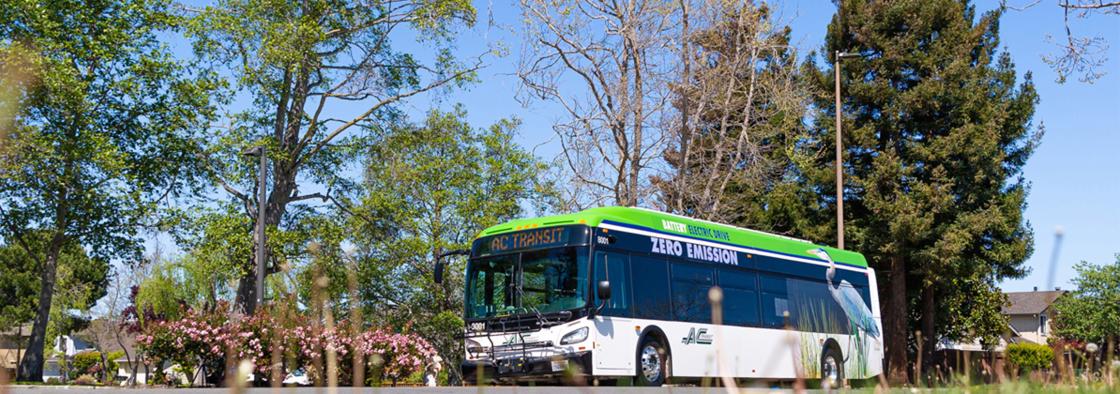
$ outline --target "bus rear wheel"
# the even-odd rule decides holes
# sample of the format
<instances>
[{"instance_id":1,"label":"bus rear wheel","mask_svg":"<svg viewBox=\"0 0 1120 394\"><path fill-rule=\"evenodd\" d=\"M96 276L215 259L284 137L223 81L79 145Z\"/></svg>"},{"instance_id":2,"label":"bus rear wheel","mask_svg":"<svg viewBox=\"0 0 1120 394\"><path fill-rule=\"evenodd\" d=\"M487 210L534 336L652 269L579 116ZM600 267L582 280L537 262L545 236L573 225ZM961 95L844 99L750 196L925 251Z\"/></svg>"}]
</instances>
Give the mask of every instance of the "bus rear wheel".
<instances>
[{"instance_id":1,"label":"bus rear wheel","mask_svg":"<svg viewBox=\"0 0 1120 394\"><path fill-rule=\"evenodd\" d=\"M664 384L666 380L668 358L664 345L656 338L652 336L647 336L641 343L637 356L638 373L636 377L637 385L658 387Z\"/></svg>"},{"instance_id":2,"label":"bus rear wheel","mask_svg":"<svg viewBox=\"0 0 1120 394\"><path fill-rule=\"evenodd\" d=\"M843 359L839 350L834 346L827 346L824 350L821 360L821 388L827 390L834 390L842 387L844 377L843 364Z\"/></svg>"}]
</instances>

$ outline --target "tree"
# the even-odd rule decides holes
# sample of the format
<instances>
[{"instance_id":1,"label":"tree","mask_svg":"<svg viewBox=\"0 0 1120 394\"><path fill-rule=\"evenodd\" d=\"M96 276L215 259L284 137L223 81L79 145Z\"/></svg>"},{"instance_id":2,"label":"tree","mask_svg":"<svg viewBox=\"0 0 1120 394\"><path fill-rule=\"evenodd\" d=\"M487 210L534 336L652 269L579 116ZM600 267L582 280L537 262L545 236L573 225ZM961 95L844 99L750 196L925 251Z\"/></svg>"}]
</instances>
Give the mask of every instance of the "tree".
<instances>
[{"instance_id":1,"label":"tree","mask_svg":"<svg viewBox=\"0 0 1120 394\"><path fill-rule=\"evenodd\" d=\"M1106 64L1108 44L1107 38L1099 36L1089 37L1080 36L1074 33L1075 22L1071 19L1085 19L1095 15L1120 15L1120 1L1094 0L1056 0L1056 6L1062 13L1064 33L1064 39L1055 43L1059 49L1057 54L1043 54L1042 59L1058 74L1057 83L1064 83L1070 76L1079 74L1079 80L1091 84L1106 73L1099 69ZM1020 3L1014 1L1000 0L1001 8L1021 11L1039 4L1041 0ZM1053 41L1049 34L1047 39Z\"/></svg>"},{"instance_id":2,"label":"tree","mask_svg":"<svg viewBox=\"0 0 1120 394\"><path fill-rule=\"evenodd\" d=\"M1062 50L1058 56L1050 55L1043 56L1043 60L1058 73L1057 82L1064 83L1069 76L1080 73L1079 81L1091 83L1103 76L1105 72L1098 69L1105 65L1108 43L1104 37L1080 37L1074 34L1072 28L1071 17L1083 19L1093 15L1120 15L1120 2L1116 1L1094 0L1058 0L1058 6L1062 9L1065 34L1065 42L1058 45Z\"/></svg>"},{"instance_id":3,"label":"tree","mask_svg":"<svg viewBox=\"0 0 1120 394\"><path fill-rule=\"evenodd\" d=\"M463 65L451 53L449 46L458 27L474 25L475 9L467 0L403 1L354 0L275 1L271 0L221 0L214 6L188 11L192 15L188 30L197 56L235 81L232 93L252 98L248 110L233 114L229 124L214 128L215 135L206 149L206 163L213 178L254 223L257 218L255 165L241 157L242 150L251 146L265 146L271 164L265 223L272 235L288 229L296 215L310 214L307 200L329 201L332 193L346 193L354 183L338 175L353 158L354 145L364 131L396 116L393 107L407 98L438 89L451 87L472 81L481 61ZM396 50L391 39L407 32L414 33L419 44L432 49L433 61L424 63L421 56ZM242 275L236 295L239 305L248 312L255 310L255 275ZM243 258L243 272L252 272L256 264L249 255ZM327 192L305 193L308 184L320 185ZM279 270L273 253L266 271L270 274Z\"/></svg>"},{"instance_id":4,"label":"tree","mask_svg":"<svg viewBox=\"0 0 1120 394\"><path fill-rule=\"evenodd\" d=\"M50 320L46 331L48 339L69 332L80 327L84 322L73 313L89 310L105 293L109 268L105 260L92 258L76 243L71 242L63 246L58 258L57 277L49 311ZM0 302L0 318L1 326L21 325L34 318L38 307L38 274L49 239L46 232L30 234L26 241L33 254L28 254L28 250L16 245L3 245L0 249L0 291L4 298Z\"/></svg>"},{"instance_id":5,"label":"tree","mask_svg":"<svg viewBox=\"0 0 1120 394\"><path fill-rule=\"evenodd\" d=\"M864 56L846 60L841 71L844 135L845 223L853 248L866 254L872 267L887 274L881 289L890 380L897 382L907 381L909 333L921 328L931 344L942 334L960 334L936 322L938 297L956 297L955 292L964 290L950 278L967 277L969 287L991 287L999 279L1024 275L1023 261L1032 251L1032 233L1022 216L1028 186L1020 171L1042 135L1030 123L1038 99L1029 72L1019 83L1009 54L998 51L1000 9L978 16L968 0L887 2L843 1L827 32L824 51L831 66L835 52L857 52ZM833 68L820 69L812 58L804 64L804 73L815 90L813 119L804 148L818 153L815 160L797 168L812 202L796 209L814 220L800 222L799 234L825 234L834 241L833 164L834 119ZM983 297L989 301L973 307L990 311L999 309L998 297ZM907 325L913 316L920 318L921 326ZM916 312L909 309L910 304L922 305Z\"/></svg>"},{"instance_id":6,"label":"tree","mask_svg":"<svg viewBox=\"0 0 1120 394\"><path fill-rule=\"evenodd\" d=\"M679 16L679 7L667 0L647 0L624 2L592 0L588 1L560 2L541 0L521 0L526 46L518 73L524 88L522 99L540 99L554 102L564 108L568 118L553 126L562 148L561 156L575 187L585 191L576 196L575 206L611 204L633 206L649 202L654 192L648 181L648 173L661 155L665 131L663 113L669 103L668 87L674 64L668 59L672 54L672 31Z\"/></svg>"},{"instance_id":7,"label":"tree","mask_svg":"<svg viewBox=\"0 0 1120 394\"><path fill-rule=\"evenodd\" d=\"M791 143L797 140L806 99L804 90L799 84L793 51L789 44L789 28L776 27L767 7L744 3L702 1L693 9L688 2L682 3L687 14L684 18L685 42L682 55L681 80L674 87L673 109L680 120L667 134L669 145L664 157L670 169L665 177L654 177L662 204L669 210L704 219L768 228L758 216L765 211L762 196L784 181L792 162Z\"/></svg>"},{"instance_id":8,"label":"tree","mask_svg":"<svg viewBox=\"0 0 1120 394\"><path fill-rule=\"evenodd\" d=\"M451 259L445 279L440 285L432 281L432 265L434 258L448 251L469 248L470 242L482 229L510 219L522 212L522 206L539 195L537 176L545 167L511 141L519 122L504 119L486 129L477 129L466 123L463 108L457 107L451 112L431 111L422 125L401 125L379 133L367 151L364 190L360 205L353 208L355 226L352 232L357 247L361 297L370 318L412 327L431 341L443 356L453 381L460 380L458 363L463 353L460 342L453 337L462 327L461 317L464 259Z\"/></svg>"},{"instance_id":9,"label":"tree","mask_svg":"<svg viewBox=\"0 0 1120 394\"><path fill-rule=\"evenodd\" d=\"M1055 335L1064 339L1073 339L1104 344L1111 355L1116 353L1115 345L1120 344L1120 255L1117 255L1114 264L1094 265L1084 261L1073 266L1078 274L1073 280L1076 289L1059 297L1054 304L1055 315L1051 324Z\"/></svg>"},{"instance_id":10,"label":"tree","mask_svg":"<svg viewBox=\"0 0 1120 394\"><path fill-rule=\"evenodd\" d=\"M21 380L40 380L42 368L44 343L62 254L69 247L86 248L93 259L132 258L140 249L137 231L156 201L171 197L195 179L189 171L195 126L210 114L208 90L213 87L211 80L189 74L157 40L156 33L175 27L176 20L166 12L168 2L160 0L96 1L22 1L6 5L0 15L0 59L25 65L31 73L24 88L15 96L17 112L6 146L4 175L0 178L0 221L7 243L19 246L38 259L39 279L37 307L29 344L18 375ZM35 252L34 237L47 236L41 252Z\"/></svg>"}]
</instances>

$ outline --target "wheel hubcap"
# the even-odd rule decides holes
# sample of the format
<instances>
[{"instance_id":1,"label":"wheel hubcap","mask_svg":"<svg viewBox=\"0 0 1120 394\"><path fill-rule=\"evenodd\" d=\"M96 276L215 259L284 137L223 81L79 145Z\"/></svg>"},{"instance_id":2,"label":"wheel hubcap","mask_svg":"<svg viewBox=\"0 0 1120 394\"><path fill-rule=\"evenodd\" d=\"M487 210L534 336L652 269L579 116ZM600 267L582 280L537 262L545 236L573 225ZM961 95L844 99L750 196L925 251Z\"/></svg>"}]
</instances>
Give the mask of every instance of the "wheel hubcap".
<instances>
[{"instance_id":1,"label":"wheel hubcap","mask_svg":"<svg viewBox=\"0 0 1120 394\"><path fill-rule=\"evenodd\" d=\"M656 347L651 345L648 345L643 348L641 356L641 363L642 373L645 379L650 382L655 382L660 379L662 371L661 355Z\"/></svg>"},{"instance_id":2,"label":"wheel hubcap","mask_svg":"<svg viewBox=\"0 0 1120 394\"><path fill-rule=\"evenodd\" d=\"M830 355L825 357L822 363L822 378L829 387L836 387L839 380L839 370L837 362L833 356Z\"/></svg>"}]
</instances>

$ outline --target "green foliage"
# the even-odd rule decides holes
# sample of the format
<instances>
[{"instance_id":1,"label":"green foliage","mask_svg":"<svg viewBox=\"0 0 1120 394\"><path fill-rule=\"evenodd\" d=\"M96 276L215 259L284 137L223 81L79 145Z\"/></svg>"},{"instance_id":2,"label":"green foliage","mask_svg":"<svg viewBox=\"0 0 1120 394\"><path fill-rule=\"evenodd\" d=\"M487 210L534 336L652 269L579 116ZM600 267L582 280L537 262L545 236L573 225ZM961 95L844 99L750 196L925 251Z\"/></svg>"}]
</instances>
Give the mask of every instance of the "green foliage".
<instances>
[{"instance_id":1,"label":"green foliage","mask_svg":"<svg viewBox=\"0 0 1120 394\"><path fill-rule=\"evenodd\" d=\"M21 324L25 324L33 319L38 301L39 269L39 260L29 257L25 249L16 245L5 245L0 248L0 294L4 294L0 299L0 331L16 327Z\"/></svg>"},{"instance_id":2,"label":"green foliage","mask_svg":"<svg viewBox=\"0 0 1120 394\"><path fill-rule=\"evenodd\" d=\"M92 374L93 367L101 364L101 353L96 351L84 351L86 352L81 352L74 355L71 366L76 373L81 374Z\"/></svg>"},{"instance_id":3,"label":"green foliage","mask_svg":"<svg viewBox=\"0 0 1120 394\"><path fill-rule=\"evenodd\" d=\"M353 236L358 247L360 293L369 315L376 319L390 311L397 311L384 318L403 324L408 323L429 338L448 338L461 328L462 289L465 259L451 257L443 284L433 283L431 269L435 256L448 251L468 248L470 242L483 228L512 218L521 212L522 204L542 194L537 179L544 166L512 141L518 122L504 120L485 129L477 129L466 123L464 110L458 106L453 112L431 111L422 125L400 125L380 134L371 143L366 159L365 194L355 212ZM458 365L455 358L462 353L459 342L435 339L434 344L448 363L449 370Z\"/></svg>"},{"instance_id":4,"label":"green foliage","mask_svg":"<svg viewBox=\"0 0 1120 394\"><path fill-rule=\"evenodd\" d=\"M0 68L9 69L15 60L28 75L14 106L18 108L5 143L3 175L0 180L0 236L9 244L22 246L32 257L37 254L30 245L40 233L49 234L39 266L41 274L40 293L49 301L68 275L78 279L88 273L81 268L56 263L65 247L81 248L94 260L137 259L142 247L140 232L160 201L175 195L198 179L191 164L196 158L196 134L213 115L209 93L218 83L208 75L195 75L178 63L157 35L176 26L177 20L167 12L170 0L60 1L26 1L6 2L0 15ZM41 373L44 325L58 322L67 309L38 308L32 341L20 377L36 380ZM77 302L104 289L92 288L62 297Z\"/></svg>"},{"instance_id":5,"label":"green foliage","mask_svg":"<svg viewBox=\"0 0 1120 394\"><path fill-rule=\"evenodd\" d=\"M17 236L34 228L61 230L100 257L135 257L139 249L136 236L141 219L153 200L189 181L188 164L193 158L193 134L211 113L208 92L215 85L212 79L192 77L157 40L157 31L174 27L174 18L167 14L167 1L153 0L95 2L75 1L52 2L24 1L9 5L0 16L0 38L36 49L32 59L33 81L21 97L15 148L22 163L0 179L0 194L4 202L6 230ZM14 49L8 44L0 52Z\"/></svg>"},{"instance_id":6,"label":"green foliage","mask_svg":"<svg viewBox=\"0 0 1120 394\"><path fill-rule=\"evenodd\" d=\"M117 374L119 367L117 360L124 358L126 353L122 350L115 351L109 352L107 356L108 370L107 369L108 376L113 377Z\"/></svg>"},{"instance_id":7,"label":"green foliage","mask_svg":"<svg viewBox=\"0 0 1120 394\"><path fill-rule=\"evenodd\" d=\"M1032 251L1033 234L1023 216L1028 186L1021 169L1042 136L1031 123L1038 97L1029 73L1019 79L1009 54L999 51L999 10L979 15L968 1L844 1L827 34L823 60L832 66L836 51L860 53L863 57L843 59L840 74L842 90L846 247L865 253L873 269L906 272L912 287L931 288L934 299L921 299L922 291L884 291L884 321L913 321L903 332L914 333L921 318L936 319L936 337L968 341L978 337L991 341L1004 330L997 312L1003 306L995 284L999 279L1020 277L1026 273L1022 263ZM809 138L799 147L815 153L815 160L797 165L799 190L783 193L791 201L772 204L778 217L789 217L775 229L830 243L836 239L834 194L835 182L834 168L835 106L833 66L822 68L813 57L803 65L804 76L814 91L814 112ZM936 317L908 313L907 305L950 305L946 300L967 301L958 307L934 308ZM886 347L905 348L905 337L898 337ZM894 365L906 365L905 360L890 360ZM908 297L895 305L892 297ZM889 289L890 277L879 284Z\"/></svg>"},{"instance_id":8,"label":"green foliage","mask_svg":"<svg viewBox=\"0 0 1120 394\"><path fill-rule=\"evenodd\" d=\"M38 304L41 264L45 257L49 241L48 234L36 231L20 245L0 245L0 294L5 294L0 299L0 328L29 322L34 316ZM57 278L54 288L55 297L52 297L51 314L55 316L49 329L53 333L66 333L75 327L75 321L68 311L74 310L86 311L107 293L109 266L108 261L88 256L83 248L72 242L63 245L58 258Z\"/></svg>"},{"instance_id":9,"label":"green foliage","mask_svg":"<svg viewBox=\"0 0 1120 394\"><path fill-rule=\"evenodd\" d=\"M1059 297L1054 304L1055 316L1051 323L1054 334L1061 338L1088 341L1094 341L1103 346L1108 338L1113 338L1113 343L1120 343L1120 254L1112 264L1094 265L1084 261L1073 266L1079 275L1072 280L1077 289Z\"/></svg>"},{"instance_id":10,"label":"green foliage","mask_svg":"<svg viewBox=\"0 0 1120 394\"><path fill-rule=\"evenodd\" d=\"M240 154L245 147L264 146L270 161L269 201L265 219L269 241L269 273L282 272L312 264L337 270L327 255L315 256L307 251L313 242L330 252L340 247L331 234L315 216L336 217L344 212L328 212L322 203L358 192L357 182L344 176L361 153L371 132L395 121L400 114L392 107L405 98L424 92L471 83L480 64L464 65L448 54L456 30L474 25L475 11L470 0L410 0L386 4L349 0L315 0L296 2L273 0L221 0L192 13L183 26L196 54L213 71L228 76L234 82L228 94L248 97L248 108L232 114L230 127L217 130L205 146L206 171L231 197L232 203L252 228L256 218L256 163ZM236 295L242 305L249 308L254 277L247 274L255 264L251 252L222 260L239 268L241 273ZM395 30L408 28L431 56L398 50ZM291 293L284 279L270 279L269 285L281 293ZM217 250L222 254L245 252L238 247ZM197 254L212 255L213 249L205 245ZM340 112L351 117L338 119ZM321 192L300 194L309 189Z\"/></svg>"},{"instance_id":11,"label":"green foliage","mask_svg":"<svg viewBox=\"0 0 1120 394\"><path fill-rule=\"evenodd\" d=\"M1049 346L1031 343L1016 343L1008 345L1007 350L1008 361L1015 367L1027 372L1040 370L1050 368L1054 358L1054 352Z\"/></svg>"}]
</instances>

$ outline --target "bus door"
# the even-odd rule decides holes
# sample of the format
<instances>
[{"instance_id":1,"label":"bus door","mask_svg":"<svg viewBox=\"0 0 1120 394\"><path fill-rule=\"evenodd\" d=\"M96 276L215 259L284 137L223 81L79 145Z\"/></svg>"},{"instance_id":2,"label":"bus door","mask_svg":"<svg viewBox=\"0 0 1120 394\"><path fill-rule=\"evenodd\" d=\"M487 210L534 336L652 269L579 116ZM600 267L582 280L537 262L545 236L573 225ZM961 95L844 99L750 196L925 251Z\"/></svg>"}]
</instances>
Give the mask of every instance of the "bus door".
<instances>
[{"instance_id":1,"label":"bus door","mask_svg":"<svg viewBox=\"0 0 1120 394\"><path fill-rule=\"evenodd\" d=\"M637 338L631 314L631 296L630 263L628 254L610 252L598 252L595 256L593 270L596 284L600 281L609 281L611 286L611 296L595 319L595 352L593 358L597 375L633 375L635 371L635 353ZM596 306L603 302L598 299L597 292L593 292Z\"/></svg>"}]
</instances>

